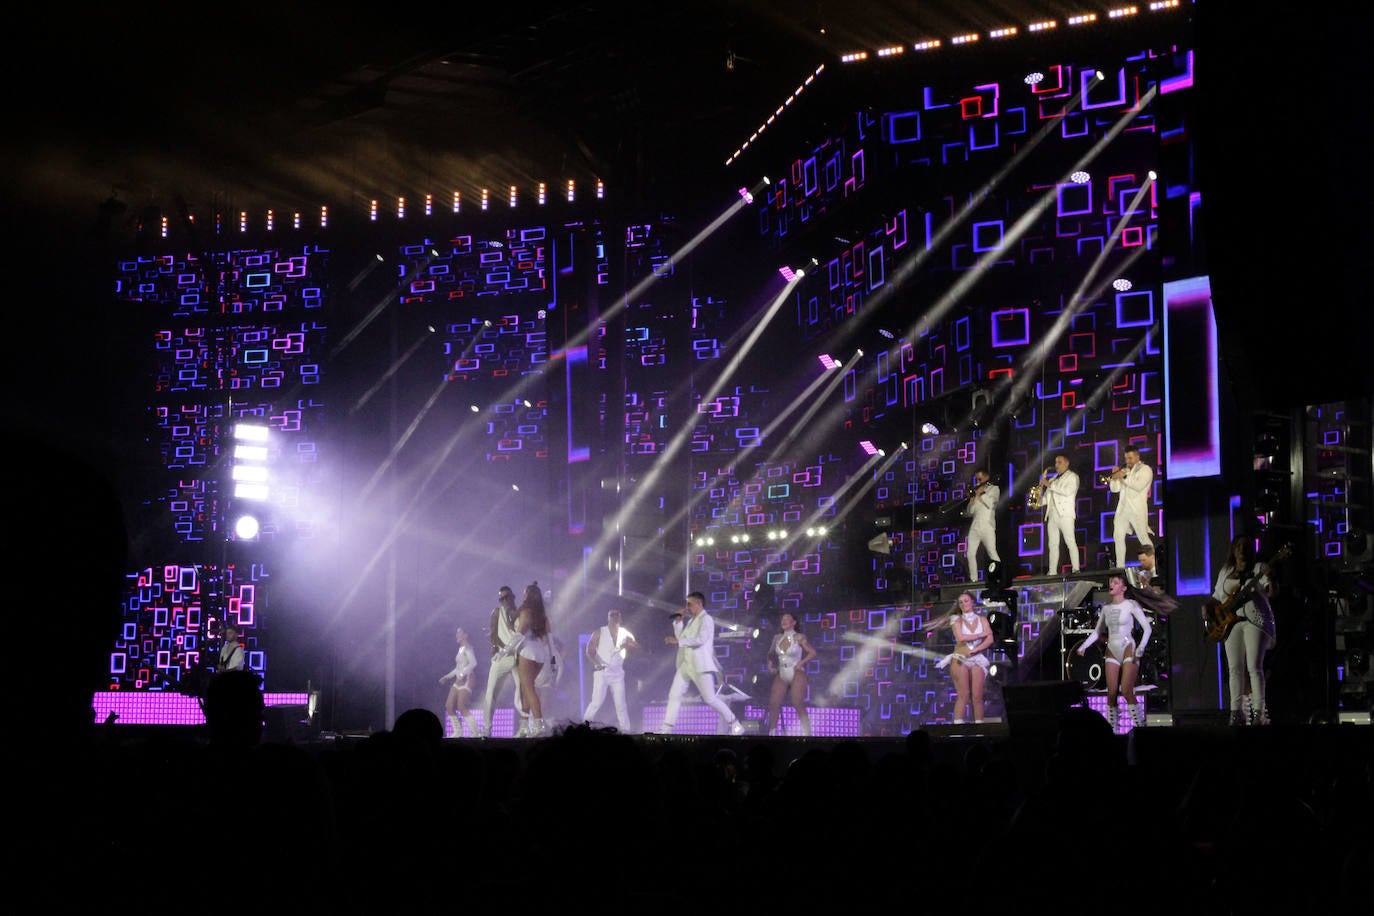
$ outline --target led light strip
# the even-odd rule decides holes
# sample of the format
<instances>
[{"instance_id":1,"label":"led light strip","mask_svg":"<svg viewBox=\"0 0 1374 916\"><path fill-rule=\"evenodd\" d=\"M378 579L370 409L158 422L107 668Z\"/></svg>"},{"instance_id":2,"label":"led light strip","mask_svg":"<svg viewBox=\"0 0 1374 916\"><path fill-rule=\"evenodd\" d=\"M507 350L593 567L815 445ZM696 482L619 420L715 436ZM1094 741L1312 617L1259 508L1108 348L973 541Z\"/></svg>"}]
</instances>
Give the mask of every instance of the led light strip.
<instances>
[{"instance_id":1,"label":"led light strip","mask_svg":"<svg viewBox=\"0 0 1374 916\"><path fill-rule=\"evenodd\" d=\"M815 69L752 134L749 138L726 159L724 164L728 166L742 155L745 150L761 136L776 119L782 115L785 109L792 105L825 69L825 64L820 64ZM862 59L867 59L867 52L860 52Z\"/></svg>"}]
</instances>

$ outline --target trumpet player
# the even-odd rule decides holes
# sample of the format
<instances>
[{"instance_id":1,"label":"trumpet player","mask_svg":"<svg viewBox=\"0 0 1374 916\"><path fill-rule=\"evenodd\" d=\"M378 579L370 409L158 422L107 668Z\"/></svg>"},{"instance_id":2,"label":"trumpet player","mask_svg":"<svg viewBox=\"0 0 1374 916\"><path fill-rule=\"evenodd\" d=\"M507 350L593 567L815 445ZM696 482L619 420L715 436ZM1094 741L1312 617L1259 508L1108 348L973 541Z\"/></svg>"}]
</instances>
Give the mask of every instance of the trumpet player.
<instances>
[{"instance_id":1,"label":"trumpet player","mask_svg":"<svg viewBox=\"0 0 1374 916\"><path fill-rule=\"evenodd\" d=\"M1152 468L1142 462L1137 446L1128 446L1124 453L1125 466L1116 469L1107 479L1110 492L1119 494L1113 525L1116 566L1125 568L1126 548L1125 543L1128 532L1134 534L1141 545L1152 545L1148 523L1148 503L1154 475Z\"/></svg>"},{"instance_id":2,"label":"trumpet player","mask_svg":"<svg viewBox=\"0 0 1374 916\"><path fill-rule=\"evenodd\" d=\"M1049 564L1047 575L1058 575L1060 571L1060 539L1067 545L1072 572L1080 572L1080 561L1074 526L1076 518L1076 495L1080 484L1078 475L1071 468L1066 454L1061 453L1054 456L1055 475L1051 480L1048 469L1042 473L1039 481L1045 506L1045 535L1048 542Z\"/></svg>"},{"instance_id":3,"label":"trumpet player","mask_svg":"<svg viewBox=\"0 0 1374 916\"><path fill-rule=\"evenodd\" d=\"M989 472L980 469L975 474L975 488L964 511L971 519L966 545L966 555L969 571L970 582L978 581L978 552L980 547L985 549L990 560L1001 562L996 543L995 511L1000 495L1000 488L991 481Z\"/></svg>"}]
</instances>

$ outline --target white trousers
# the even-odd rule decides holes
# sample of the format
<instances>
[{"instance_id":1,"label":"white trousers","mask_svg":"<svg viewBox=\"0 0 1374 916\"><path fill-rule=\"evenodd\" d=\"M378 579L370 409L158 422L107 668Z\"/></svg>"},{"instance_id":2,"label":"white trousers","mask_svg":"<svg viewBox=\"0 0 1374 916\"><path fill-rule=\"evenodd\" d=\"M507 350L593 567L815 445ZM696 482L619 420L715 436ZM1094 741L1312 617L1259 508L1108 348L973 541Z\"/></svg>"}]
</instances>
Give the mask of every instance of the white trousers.
<instances>
[{"instance_id":1,"label":"white trousers","mask_svg":"<svg viewBox=\"0 0 1374 916\"><path fill-rule=\"evenodd\" d=\"M611 695L616 714L618 726L621 733L631 733L625 690L625 676L623 671L612 673L606 670L595 670L593 674L592 696L583 716L584 721L591 721L604 703L608 689Z\"/></svg>"},{"instance_id":2,"label":"white trousers","mask_svg":"<svg viewBox=\"0 0 1374 916\"><path fill-rule=\"evenodd\" d=\"M704 703L718 713L727 724L731 724L737 719L729 706L717 695L714 672L706 672L688 676L678 669L670 688L663 721L663 726L670 729L675 726L681 703L687 691L689 684L694 684Z\"/></svg>"},{"instance_id":3,"label":"white trousers","mask_svg":"<svg viewBox=\"0 0 1374 916\"><path fill-rule=\"evenodd\" d=\"M966 556L970 573L970 582L976 582L978 578L978 571L977 554L980 547L984 547L990 559L1000 563L1000 557L997 550L995 527L990 521L980 523L975 521L970 527L967 540Z\"/></svg>"},{"instance_id":4,"label":"white trousers","mask_svg":"<svg viewBox=\"0 0 1374 916\"><path fill-rule=\"evenodd\" d=\"M514 686L514 707L519 717L525 714L515 670L517 662L516 654L492 660L489 670L483 709L483 725L489 734L492 728L492 716L498 692L503 688L505 680L509 679Z\"/></svg>"},{"instance_id":5,"label":"white trousers","mask_svg":"<svg viewBox=\"0 0 1374 916\"><path fill-rule=\"evenodd\" d=\"M1248 671L1253 708L1261 714L1266 708L1266 699L1263 663L1269 641L1262 628L1243 618L1233 627L1224 644L1227 663L1231 710L1238 711L1242 708L1244 689L1243 671Z\"/></svg>"},{"instance_id":6,"label":"white trousers","mask_svg":"<svg viewBox=\"0 0 1374 916\"><path fill-rule=\"evenodd\" d=\"M1079 572L1080 564L1073 517L1062 517L1052 510L1046 515L1045 526L1045 535L1049 543L1049 575L1057 575L1060 570L1060 538L1067 544L1072 572Z\"/></svg>"},{"instance_id":7,"label":"white trousers","mask_svg":"<svg viewBox=\"0 0 1374 916\"><path fill-rule=\"evenodd\" d=\"M1125 568L1126 562L1126 537L1128 533L1133 533L1141 545L1153 544L1148 529L1147 517L1145 511L1125 512L1118 510L1114 516L1113 525L1113 534L1115 546L1116 563L1117 567Z\"/></svg>"}]
</instances>

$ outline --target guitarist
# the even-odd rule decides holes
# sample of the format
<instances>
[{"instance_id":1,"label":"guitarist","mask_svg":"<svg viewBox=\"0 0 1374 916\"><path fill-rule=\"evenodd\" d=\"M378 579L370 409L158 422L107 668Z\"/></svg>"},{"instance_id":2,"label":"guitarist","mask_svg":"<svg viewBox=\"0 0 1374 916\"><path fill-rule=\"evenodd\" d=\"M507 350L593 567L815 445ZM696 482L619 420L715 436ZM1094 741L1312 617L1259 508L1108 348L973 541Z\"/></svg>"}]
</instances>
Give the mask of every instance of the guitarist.
<instances>
[{"instance_id":1,"label":"guitarist","mask_svg":"<svg viewBox=\"0 0 1374 916\"><path fill-rule=\"evenodd\" d=\"M1254 562L1252 546L1248 538L1241 536L1233 540L1228 551L1227 561L1219 573L1212 597L1219 602L1225 602L1252 579L1256 580L1252 597L1233 611L1239 618L1225 638L1230 704L1229 725L1269 724L1263 665L1265 654L1275 644L1275 624L1273 611L1268 599L1272 586L1269 577L1268 564ZM1248 674L1250 689L1248 712L1244 708L1244 678Z\"/></svg>"}]
</instances>

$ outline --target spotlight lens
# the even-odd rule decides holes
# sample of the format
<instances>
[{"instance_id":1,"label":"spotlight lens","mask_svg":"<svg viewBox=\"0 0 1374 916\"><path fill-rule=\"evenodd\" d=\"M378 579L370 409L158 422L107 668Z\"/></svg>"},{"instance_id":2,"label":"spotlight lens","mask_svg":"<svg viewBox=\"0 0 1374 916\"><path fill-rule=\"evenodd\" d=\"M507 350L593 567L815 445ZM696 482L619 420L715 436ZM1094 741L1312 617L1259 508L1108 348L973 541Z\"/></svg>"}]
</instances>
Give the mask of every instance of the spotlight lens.
<instances>
[{"instance_id":1,"label":"spotlight lens","mask_svg":"<svg viewBox=\"0 0 1374 916\"><path fill-rule=\"evenodd\" d=\"M1045 78L1043 73L1038 71L1027 74L1024 78L1025 85L1035 86Z\"/></svg>"},{"instance_id":2,"label":"spotlight lens","mask_svg":"<svg viewBox=\"0 0 1374 916\"><path fill-rule=\"evenodd\" d=\"M251 515L243 515L235 522L235 533L238 538L248 540L256 537L260 530L260 525L257 519Z\"/></svg>"},{"instance_id":3,"label":"spotlight lens","mask_svg":"<svg viewBox=\"0 0 1374 916\"><path fill-rule=\"evenodd\" d=\"M1090 179L1089 173L1080 170L1072 173L1069 179L1076 184L1082 184L1087 183Z\"/></svg>"}]
</instances>

